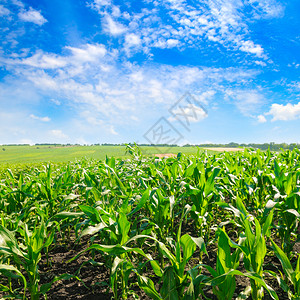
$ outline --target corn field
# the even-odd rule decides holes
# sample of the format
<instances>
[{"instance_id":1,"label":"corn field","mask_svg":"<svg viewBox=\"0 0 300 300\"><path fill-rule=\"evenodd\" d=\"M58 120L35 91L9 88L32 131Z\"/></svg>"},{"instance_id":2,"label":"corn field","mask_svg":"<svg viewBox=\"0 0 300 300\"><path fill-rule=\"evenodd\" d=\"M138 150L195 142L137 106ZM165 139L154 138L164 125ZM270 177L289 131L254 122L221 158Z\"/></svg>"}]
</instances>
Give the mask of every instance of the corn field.
<instances>
[{"instance_id":1,"label":"corn field","mask_svg":"<svg viewBox=\"0 0 300 300\"><path fill-rule=\"evenodd\" d=\"M276 153L257 150L211 155L203 151L194 156L186 156L179 153L177 157L164 159L144 157L136 146L127 146L131 159L107 158L103 161L83 160L62 164L40 164L0 170L0 298L7 299L197 299L300 299L300 232L299 228L300 210L300 150L295 150Z\"/></svg>"}]
</instances>

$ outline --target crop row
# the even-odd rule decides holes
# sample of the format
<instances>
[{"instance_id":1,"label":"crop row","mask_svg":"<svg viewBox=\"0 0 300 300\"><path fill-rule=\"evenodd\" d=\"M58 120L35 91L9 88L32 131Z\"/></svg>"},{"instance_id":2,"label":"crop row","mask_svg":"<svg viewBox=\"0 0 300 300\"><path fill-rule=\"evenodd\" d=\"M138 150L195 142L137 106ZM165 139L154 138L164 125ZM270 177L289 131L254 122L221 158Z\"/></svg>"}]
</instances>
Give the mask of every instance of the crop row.
<instances>
[{"instance_id":1,"label":"crop row","mask_svg":"<svg viewBox=\"0 0 300 300\"><path fill-rule=\"evenodd\" d=\"M42 296L51 298L51 288L62 281L77 280L85 285L85 279L80 276L80 271L69 273L68 266L82 257L89 257L79 268L86 264L92 269L100 265L110 272L107 282L97 283L109 286L107 293L115 299L146 297L156 299L300 299L300 240L299 236L300 202L300 153L298 149L277 153L248 150L243 152L212 155L203 152L193 156L186 156L179 153L174 159L144 158L137 147L128 146L127 150L132 156L131 160L108 158L104 161L82 160L65 164L26 166L0 170L0 211L1 215L0 234L0 289L3 298L18 299L38 299ZM60 244L68 244L73 239L82 248L62 265L66 271L46 279L41 269L42 260L51 269L51 256Z\"/></svg>"}]
</instances>

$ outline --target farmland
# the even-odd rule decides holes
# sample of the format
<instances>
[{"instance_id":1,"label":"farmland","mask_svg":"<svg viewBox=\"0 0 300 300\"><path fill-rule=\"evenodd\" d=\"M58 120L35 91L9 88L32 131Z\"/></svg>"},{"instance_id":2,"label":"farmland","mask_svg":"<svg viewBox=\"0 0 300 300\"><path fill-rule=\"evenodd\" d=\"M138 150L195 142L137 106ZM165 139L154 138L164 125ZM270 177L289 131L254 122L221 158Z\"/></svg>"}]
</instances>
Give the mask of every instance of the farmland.
<instances>
[{"instance_id":1,"label":"farmland","mask_svg":"<svg viewBox=\"0 0 300 300\"><path fill-rule=\"evenodd\" d=\"M300 211L300 150L276 152L253 150L231 152L209 153L195 150L191 153L179 153L176 157L158 158L143 155L138 147L128 145L126 157L117 158L111 157L81 159L72 162L34 163L27 165L13 165L0 168L0 203L1 208L0 243L0 289L2 297L16 299L78 299L300 299L300 231L299 227Z\"/></svg>"},{"instance_id":2,"label":"farmland","mask_svg":"<svg viewBox=\"0 0 300 300\"><path fill-rule=\"evenodd\" d=\"M64 162L73 161L77 159L86 158L101 160L105 159L106 155L117 157L126 157L125 152L126 146L102 146L98 145L92 146L83 146L79 145L69 146L56 146L34 145L33 146L26 145L22 146L0 146L0 165L25 163L27 164L39 162ZM197 147L141 147L142 152L146 155L171 152L176 154L180 152L187 154L196 154L198 150Z\"/></svg>"}]
</instances>

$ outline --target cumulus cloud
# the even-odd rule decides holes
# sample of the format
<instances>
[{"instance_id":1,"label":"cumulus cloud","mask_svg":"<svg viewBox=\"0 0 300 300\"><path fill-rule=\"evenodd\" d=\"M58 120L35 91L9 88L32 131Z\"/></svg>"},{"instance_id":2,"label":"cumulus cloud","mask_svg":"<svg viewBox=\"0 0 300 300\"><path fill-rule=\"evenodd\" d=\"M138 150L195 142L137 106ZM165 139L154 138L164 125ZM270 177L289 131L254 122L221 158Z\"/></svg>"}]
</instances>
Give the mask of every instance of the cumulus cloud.
<instances>
[{"instance_id":1,"label":"cumulus cloud","mask_svg":"<svg viewBox=\"0 0 300 300\"><path fill-rule=\"evenodd\" d=\"M36 24L40 26L47 22L47 21L42 15L40 11L36 10L31 7L30 6L29 10L22 10L18 15L21 20L27 22L31 22Z\"/></svg>"},{"instance_id":2,"label":"cumulus cloud","mask_svg":"<svg viewBox=\"0 0 300 300\"><path fill-rule=\"evenodd\" d=\"M284 121L288 121L293 120L300 119L300 102L296 103L298 104L293 104L289 103L285 105L281 104L277 104L275 103L271 105L271 109L270 110L267 114L273 116L273 117L271 121L280 121L278 120Z\"/></svg>"},{"instance_id":3,"label":"cumulus cloud","mask_svg":"<svg viewBox=\"0 0 300 300\"><path fill-rule=\"evenodd\" d=\"M43 122L48 122L52 120L47 116L43 117L39 117L33 114L32 115L31 113L30 118L36 120Z\"/></svg>"},{"instance_id":4,"label":"cumulus cloud","mask_svg":"<svg viewBox=\"0 0 300 300\"><path fill-rule=\"evenodd\" d=\"M256 45L251 41L247 40L249 41L244 41L240 44L242 44L240 48L241 51L251 53L257 55L259 57L261 57L263 53L263 49L260 45Z\"/></svg>"},{"instance_id":5,"label":"cumulus cloud","mask_svg":"<svg viewBox=\"0 0 300 300\"><path fill-rule=\"evenodd\" d=\"M263 123L267 122L267 121L264 115L258 115L257 118L257 122L259 123Z\"/></svg>"}]
</instances>

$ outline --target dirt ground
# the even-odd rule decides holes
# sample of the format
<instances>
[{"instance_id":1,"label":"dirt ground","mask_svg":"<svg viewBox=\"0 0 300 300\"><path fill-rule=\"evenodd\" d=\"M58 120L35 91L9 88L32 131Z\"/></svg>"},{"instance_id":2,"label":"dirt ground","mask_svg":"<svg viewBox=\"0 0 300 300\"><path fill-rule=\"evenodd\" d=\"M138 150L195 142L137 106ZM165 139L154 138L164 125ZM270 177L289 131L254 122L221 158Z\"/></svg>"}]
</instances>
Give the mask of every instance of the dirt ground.
<instances>
[{"instance_id":1,"label":"dirt ground","mask_svg":"<svg viewBox=\"0 0 300 300\"><path fill-rule=\"evenodd\" d=\"M238 148L222 147L211 147L207 148L203 148L203 149L215 151L221 152L236 151L244 151L244 148Z\"/></svg>"},{"instance_id":2,"label":"dirt ground","mask_svg":"<svg viewBox=\"0 0 300 300\"><path fill-rule=\"evenodd\" d=\"M164 154L154 154L155 157L163 158L168 157L176 157L177 155L178 154L170 153L166 153Z\"/></svg>"}]
</instances>

